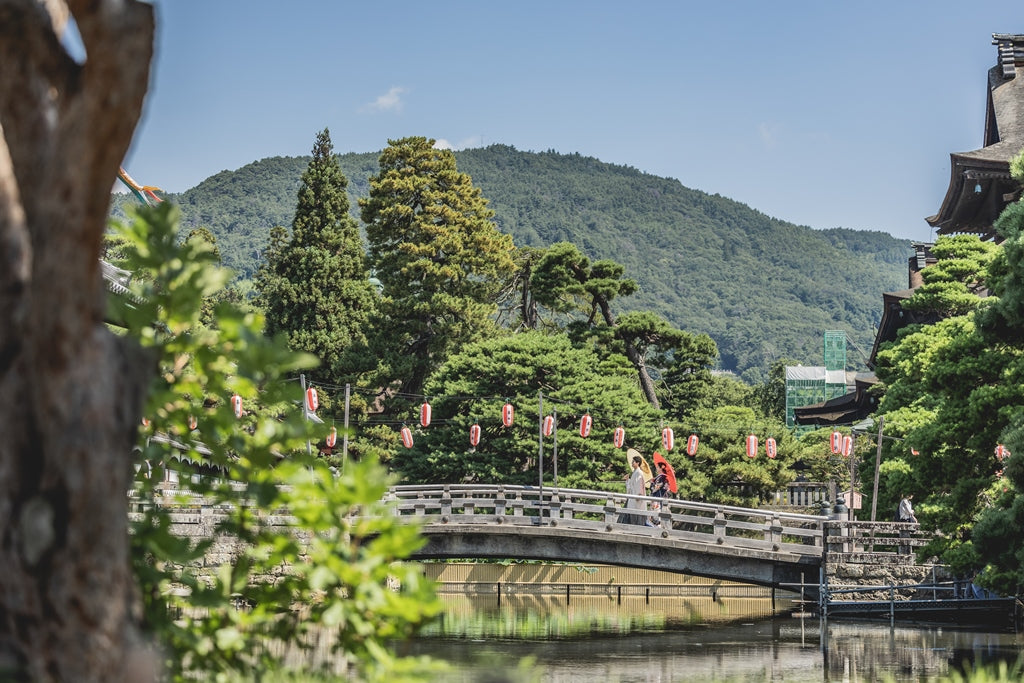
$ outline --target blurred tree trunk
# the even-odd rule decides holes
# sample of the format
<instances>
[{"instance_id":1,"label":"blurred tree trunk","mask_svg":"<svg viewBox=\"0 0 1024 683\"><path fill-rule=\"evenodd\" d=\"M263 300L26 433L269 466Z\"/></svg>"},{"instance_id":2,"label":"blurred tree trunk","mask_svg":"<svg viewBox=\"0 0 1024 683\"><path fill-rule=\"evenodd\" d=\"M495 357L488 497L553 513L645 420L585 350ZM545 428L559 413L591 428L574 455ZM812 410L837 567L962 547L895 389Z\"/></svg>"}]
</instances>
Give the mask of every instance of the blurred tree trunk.
<instances>
[{"instance_id":1,"label":"blurred tree trunk","mask_svg":"<svg viewBox=\"0 0 1024 683\"><path fill-rule=\"evenodd\" d=\"M130 486L132 449L149 374L141 353L110 333L103 324L105 294L98 263L111 189L139 118L148 83L154 32L153 7L139 2L107 0L0 0L0 387L0 678L39 681L116 681L152 679L154 671L139 634L128 552L126 489ZM87 57L79 64L58 40L69 14L76 24Z\"/></svg>"}]
</instances>

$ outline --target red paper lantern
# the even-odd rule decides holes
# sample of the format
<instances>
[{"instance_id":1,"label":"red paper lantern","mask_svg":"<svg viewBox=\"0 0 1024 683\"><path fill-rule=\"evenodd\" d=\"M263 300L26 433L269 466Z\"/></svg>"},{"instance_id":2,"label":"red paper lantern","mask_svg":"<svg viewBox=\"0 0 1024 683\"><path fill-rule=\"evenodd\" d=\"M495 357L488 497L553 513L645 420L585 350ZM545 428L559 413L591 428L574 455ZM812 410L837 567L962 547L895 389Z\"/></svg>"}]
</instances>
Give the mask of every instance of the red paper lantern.
<instances>
[{"instance_id":1,"label":"red paper lantern","mask_svg":"<svg viewBox=\"0 0 1024 683\"><path fill-rule=\"evenodd\" d=\"M686 451L689 456L695 456L698 448L699 443L699 439L696 434L692 434L688 437L687 442Z\"/></svg>"},{"instance_id":2,"label":"red paper lantern","mask_svg":"<svg viewBox=\"0 0 1024 683\"><path fill-rule=\"evenodd\" d=\"M316 389L310 386L306 391L306 407L311 412L315 412L318 408L318 395Z\"/></svg>"},{"instance_id":3,"label":"red paper lantern","mask_svg":"<svg viewBox=\"0 0 1024 683\"><path fill-rule=\"evenodd\" d=\"M432 410L431 405L425 401L420 408L420 423L422 427L426 427L430 425Z\"/></svg>"},{"instance_id":4,"label":"red paper lantern","mask_svg":"<svg viewBox=\"0 0 1024 683\"><path fill-rule=\"evenodd\" d=\"M332 426L331 430L326 438L326 443L327 447L332 448L334 447L337 441L337 432L336 427Z\"/></svg>"},{"instance_id":5,"label":"red paper lantern","mask_svg":"<svg viewBox=\"0 0 1024 683\"><path fill-rule=\"evenodd\" d=\"M401 430L401 437L403 445L407 448L411 448L413 444L413 438L412 433L409 427L403 427Z\"/></svg>"},{"instance_id":6,"label":"red paper lantern","mask_svg":"<svg viewBox=\"0 0 1024 683\"><path fill-rule=\"evenodd\" d=\"M674 446L674 431L670 428L664 428L662 431L662 442L663 446L666 451L671 451Z\"/></svg>"},{"instance_id":7,"label":"red paper lantern","mask_svg":"<svg viewBox=\"0 0 1024 683\"><path fill-rule=\"evenodd\" d=\"M240 395L234 394L231 398L231 404L236 418L242 417L243 412L242 399Z\"/></svg>"},{"instance_id":8,"label":"red paper lantern","mask_svg":"<svg viewBox=\"0 0 1024 683\"><path fill-rule=\"evenodd\" d=\"M479 444L481 433L481 429L478 423L474 423L470 429L470 440L471 446L475 447Z\"/></svg>"},{"instance_id":9,"label":"red paper lantern","mask_svg":"<svg viewBox=\"0 0 1024 683\"><path fill-rule=\"evenodd\" d=\"M830 446L832 454L837 454L841 451L842 445L842 439L843 435L838 431L832 431L830 438Z\"/></svg>"},{"instance_id":10,"label":"red paper lantern","mask_svg":"<svg viewBox=\"0 0 1024 683\"><path fill-rule=\"evenodd\" d=\"M613 443L616 448L620 448L624 445L625 431L621 425L614 430L613 437Z\"/></svg>"},{"instance_id":11,"label":"red paper lantern","mask_svg":"<svg viewBox=\"0 0 1024 683\"><path fill-rule=\"evenodd\" d=\"M746 440L746 453L748 457L752 458L756 457L758 448L758 439L756 435L750 433Z\"/></svg>"},{"instance_id":12,"label":"red paper lantern","mask_svg":"<svg viewBox=\"0 0 1024 683\"><path fill-rule=\"evenodd\" d=\"M502 422L505 427L509 427L512 426L514 419L514 406L510 403L505 403L502 408Z\"/></svg>"},{"instance_id":13,"label":"red paper lantern","mask_svg":"<svg viewBox=\"0 0 1024 683\"><path fill-rule=\"evenodd\" d=\"M586 438L589 436L591 430L592 424L592 417L587 413L582 416L580 423L580 427L579 432L581 437Z\"/></svg>"},{"instance_id":14,"label":"red paper lantern","mask_svg":"<svg viewBox=\"0 0 1024 683\"><path fill-rule=\"evenodd\" d=\"M770 436L765 443L765 449L767 457L773 459L777 456L777 447L776 440Z\"/></svg>"},{"instance_id":15,"label":"red paper lantern","mask_svg":"<svg viewBox=\"0 0 1024 683\"><path fill-rule=\"evenodd\" d=\"M554 433L555 423L553 415L549 415L544 418L543 423L543 436L550 436Z\"/></svg>"},{"instance_id":16,"label":"red paper lantern","mask_svg":"<svg viewBox=\"0 0 1024 683\"><path fill-rule=\"evenodd\" d=\"M842 442L841 449L841 453L844 457L848 457L852 454L853 441L852 436L844 436Z\"/></svg>"}]
</instances>

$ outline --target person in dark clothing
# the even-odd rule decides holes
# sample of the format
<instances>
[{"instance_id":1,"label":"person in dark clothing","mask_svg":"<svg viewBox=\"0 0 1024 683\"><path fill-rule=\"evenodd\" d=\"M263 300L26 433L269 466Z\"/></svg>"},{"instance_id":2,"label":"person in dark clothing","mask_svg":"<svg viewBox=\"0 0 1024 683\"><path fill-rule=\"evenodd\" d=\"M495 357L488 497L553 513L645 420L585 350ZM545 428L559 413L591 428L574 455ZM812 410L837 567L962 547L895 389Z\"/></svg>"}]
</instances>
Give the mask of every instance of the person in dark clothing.
<instances>
[{"instance_id":1,"label":"person in dark clothing","mask_svg":"<svg viewBox=\"0 0 1024 683\"><path fill-rule=\"evenodd\" d=\"M666 462L662 461L658 463L658 472L654 478L650 481L650 495L654 497L667 498L670 494L669 481L667 473L667 467ZM650 526L658 526L659 520L654 516L650 516L647 523ZM655 512L659 511L661 507L661 503L654 503L651 508Z\"/></svg>"}]
</instances>

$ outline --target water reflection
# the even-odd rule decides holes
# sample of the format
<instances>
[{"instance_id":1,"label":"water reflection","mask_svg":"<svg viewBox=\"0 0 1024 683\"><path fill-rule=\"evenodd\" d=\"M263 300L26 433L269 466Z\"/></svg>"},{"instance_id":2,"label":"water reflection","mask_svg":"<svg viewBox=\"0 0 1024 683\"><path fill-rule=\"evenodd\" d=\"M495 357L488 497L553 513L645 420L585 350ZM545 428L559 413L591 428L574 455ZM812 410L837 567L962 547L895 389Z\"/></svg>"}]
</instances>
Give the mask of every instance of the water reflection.
<instances>
[{"instance_id":1,"label":"water reflection","mask_svg":"<svg viewBox=\"0 0 1024 683\"><path fill-rule=\"evenodd\" d=\"M429 633L403 648L405 654L427 654L452 663L454 671L443 681L550 681L561 683L580 681L686 681L707 682L774 681L859 683L889 678L897 682L932 680L962 668L965 663L1015 662L1024 645L1019 635L830 621L771 615L771 599L723 598L716 599L628 597L621 602L600 596L506 596L499 607L493 597L444 595L446 614ZM515 672L520 662L532 660L537 665L532 675Z\"/></svg>"},{"instance_id":2,"label":"water reflection","mask_svg":"<svg viewBox=\"0 0 1024 683\"><path fill-rule=\"evenodd\" d=\"M445 612L437 622L426 629L425 635L468 638L558 638L615 633L627 633L672 630L687 626L730 623L742 619L765 619L780 611L791 611L798 604L790 598L773 601L764 589L759 589L760 597L736 595L724 590L719 593L698 597L617 594L613 592L607 595L533 595L529 594L477 595L443 594Z\"/></svg>"}]
</instances>

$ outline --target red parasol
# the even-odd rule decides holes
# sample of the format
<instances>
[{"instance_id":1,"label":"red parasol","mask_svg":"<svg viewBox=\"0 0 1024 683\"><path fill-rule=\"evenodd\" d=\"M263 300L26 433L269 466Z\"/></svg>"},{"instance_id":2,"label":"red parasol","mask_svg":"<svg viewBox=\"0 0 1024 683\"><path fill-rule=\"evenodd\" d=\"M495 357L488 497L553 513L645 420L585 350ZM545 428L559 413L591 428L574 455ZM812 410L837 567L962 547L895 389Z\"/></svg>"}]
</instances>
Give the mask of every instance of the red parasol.
<instances>
[{"instance_id":1,"label":"red parasol","mask_svg":"<svg viewBox=\"0 0 1024 683\"><path fill-rule=\"evenodd\" d=\"M665 463L666 467L666 472L668 480L669 490L673 493L677 493L678 489L676 477L673 467L660 453L654 451L653 460L656 469L660 467L660 463Z\"/></svg>"}]
</instances>

